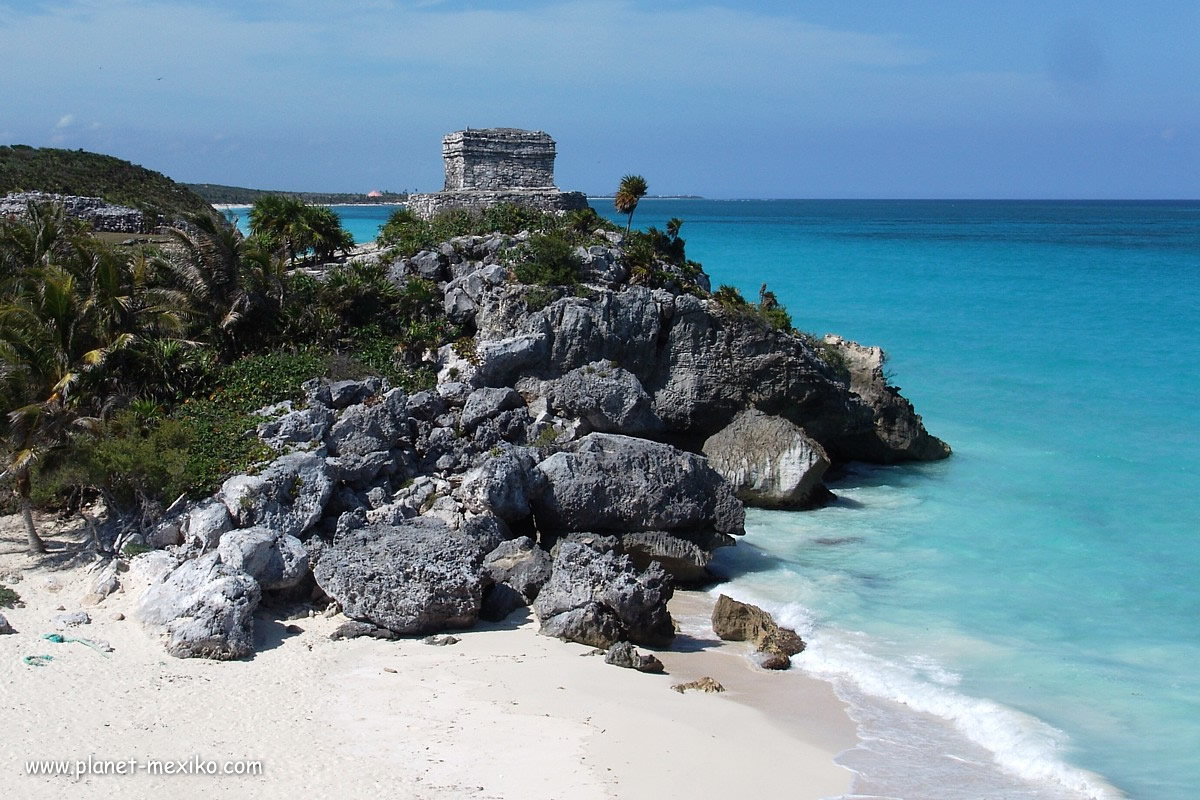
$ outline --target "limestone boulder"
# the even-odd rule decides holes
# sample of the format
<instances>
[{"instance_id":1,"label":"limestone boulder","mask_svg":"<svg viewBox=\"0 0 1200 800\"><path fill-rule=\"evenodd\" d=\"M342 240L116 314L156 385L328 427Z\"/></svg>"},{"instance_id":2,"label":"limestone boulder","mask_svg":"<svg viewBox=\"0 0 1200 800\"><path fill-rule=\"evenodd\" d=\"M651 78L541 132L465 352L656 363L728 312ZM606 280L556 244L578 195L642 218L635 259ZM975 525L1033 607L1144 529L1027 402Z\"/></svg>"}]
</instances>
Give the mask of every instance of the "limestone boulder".
<instances>
[{"instance_id":1,"label":"limestone boulder","mask_svg":"<svg viewBox=\"0 0 1200 800\"><path fill-rule=\"evenodd\" d=\"M776 508L804 508L822 495L822 477L831 464L823 447L805 434L803 430L786 418L766 415L756 409L749 409L738 414L731 423L704 443L703 450L712 468L730 483L740 500L748 504Z\"/></svg>"},{"instance_id":2,"label":"limestone boulder","mask_svg":"<svg viewBox=\"0 0 1200 800\"><path fill-rule=\"evenodd\" d=\"M311 528L320 518L333 490L334 480L323 454L295 451L279 457L259 474L234 476L224 482L217 496L239 527L262 526L283 534L299 536Z\"/></svg>"},{"instance_id":3,"label":"limestone boulder","mask_svg":"<svg viewBox=\"0 0 1200 800\"><path fill-rule=\"evenodd\" d=\"M504 541L486 556L483 563L483 568L488 578L495 584L505 584L516 590L526 604L533 602L551 577L553 564L552 558L528 537L521 537L517 539Z\"/></svg>"},{"instance_id":4,"label":"limestone boulder","mask_svg":"<svg viewBox=\"0 0 1200 800\"><path fill-rule=\"evenodd\" d=\"M631 642L619 642L610 647L605 654L604 663L624 668L633 669L641 672L658 674L664 672L664 665L658 658L651 654L645 654L636 650Z\"/></svg>"},{"instance_id":5,"label":"limestone boulder","mask_svg":"<svg viewBox=\"0 0 1200 800\"><path fill-rule=\"evenodd\" d=\"M545 480L542 473L536 470L537 452L527 448L505 448L497 455L489 457L478 467L466 473L460 487L460 494L467 509L474 513L491 512L508 523L529 517L532 512L531 503L545 489Z\"/></svg>"},{"instance_id":6,"label":"limestone boulder","mask_svg":"<svg viewBox=\"0 0 1200 800\"><path fill-rule=\"evenodd\" d=\"M472 430L483 421L497 416L506 411L519 408L524 405L524 401L516 391L508 387L496 388L485 387L475 390L468 396L461 412L460 423L464 430Z\"/></svg>"},{"instance_id":7,"label":"limestone boulder","mask_svg":"<svg viewBox=\"0 0 1200 800\"><path fill-rule=\"evenodd\" d=\"M723 533L741 534L744 530L744 508L727 482L708 465L705 459L665 444L620 435L592 433L538 464L537 469L546 477L547 487L533 504L538 526L550 531L668 531L676 529L714 530Z\"/></svg>"},{"instance_id":8,"label":"limestone boulder","mask_svg":"<svg viewBox=\"0 0 1200 800\"><path fill-rule=\"evenodd\" d=\"M742 603L722 594L718 599L712 614L712 628L722 640L751 642L759 653L772 657L763 661L763 667L774 669L787 668L781 659L786 659L803 651L806 643L791 629L780 627L769 613L754 605Z\"/></svg>"},{"instance_id":9,"label":"limestone boulder","mask_svg":"<svg viewBox=\"0 0 1200 800\"><path fill-rule=\"evenodd\" d=\"M182 528L186 541L199 552L207 552L217 548L222 535L234 527L234 521L225 505L219 500L210 498L194 505L188 510L182 523Z\"/></svg>"},{"instance_id":10,"label":"limestone boulder","mask_svg":"<svg viewBox=\"0 0 1200 800\"><path fill-rule=\"evenodd\" d=\"M650 646L663 646L674 638L674 626L666 604L674 593L670 579L660 566L652 564L644 571L637 570L628 557L610 552L601 554L582 544L567 542L560 545L550 580L542 588L533 606L542 634L606 649L623 640Z\"/></svg>"},{"instance_id":11,"label":"limestone boulder","mask_svg":"<svg viewBox=\"0 0 1200 800\"><path fill-rule=\"evenodd\" d=\"M471 531L454 531L442 521L419 517L392 525L371 525L347 532L322 549L313 573L320 588L337 601L348 617L380 626L399 634L422 634L471 627L478 619L484 588L481 568L484 557L497 543Z\"/></svg>"},{"instance_id":12,"label":"limestone boulder","mask_svg":"<svg viewBox=\"0 0 1200 800\"><path fill-rule=\"evenodd\" d=\"M264 528L257 527L229 532L221 540L217 551L226 565L245 572L257 581L263 590L276 590L294 587L309 573L308 554L303 544L294 536L283 534Z\"/></svg>"},{"instance_id":13,"label":"limestone boulder","mask_svg":"<svg viewBox=\"0 0 1200 800\"><path fill-rule=\"evenodd\" d=\"M180 658L197 657L224 660L241 658L253 653L253 614L262 596L258 582L244 572L224 563L219 553L211 552L183 563L160 582L153 584L143 593L136 610L136 615L150 632L165 636L167 653Z\"/></svg>"},{"instance_id":14,"label":"limestone boulder","mask_svg":"<svg viewBox=\"0 0 1200 800\"><path fill-rule=\"evenodd\" d=\"M341 412L325 440L332 454L339 456L359 456L374 452L390 450L408 435L407 395L400 389L394 389L378 397L372 397L361 403L349 406Z\"/></svg>"},{"instance_id":15,"label":"limestone boulder","mask_svg":"<svg viewBox=\"0 0 1200 800\"><path fill-rule=\"evenodd\" d=\"M606 361L597 361L571 371L550 383L547 389L547 398L550 405L560 416L584 418L594 431L626 434L638 434L652 432L663 428L662 422L653 411L653 402L635 375Z\"/></svg>"}]
</instances>

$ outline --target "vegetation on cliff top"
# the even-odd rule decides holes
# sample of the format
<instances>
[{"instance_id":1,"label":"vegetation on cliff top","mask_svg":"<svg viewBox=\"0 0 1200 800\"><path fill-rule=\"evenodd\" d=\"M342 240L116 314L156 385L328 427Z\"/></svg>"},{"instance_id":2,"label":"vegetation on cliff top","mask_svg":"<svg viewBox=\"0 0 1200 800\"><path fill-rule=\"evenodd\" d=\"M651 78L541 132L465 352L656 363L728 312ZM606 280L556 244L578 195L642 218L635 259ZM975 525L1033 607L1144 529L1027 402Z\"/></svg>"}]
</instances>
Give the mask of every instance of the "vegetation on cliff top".
<instances>
[{"instance_id":1,"label":"vegetation on cliff top","mask_svg":"<svg viewBox=\"0 0 1200 800\"><path fill-rule=\"evenodd\" d=\"M356 193L300 192L255 189L204 183L187 183L182 185L209 202L216 204L250 205L267 196L281 196L295 199L307 204L326 205L349 204L377 204L386 205L403 203L408 197L408 193L383 192L376 196Z\"/></svg>"},{"instance_id":2,"label":"vegetation on cliff top","mask_svg":"<svg viewBox=\"0 0 1200 800\"><path fill-rule=\"evenodd\" d=\"M131 207L153 215L176 219L192 214L212 214L212 209L207 201L183 185L175 182L163 175L115 157L90 152L14 145L0 147L0 196L19 191L39 191L57 194L100 197L112 203Z\"/></svg>"}]
</instances>

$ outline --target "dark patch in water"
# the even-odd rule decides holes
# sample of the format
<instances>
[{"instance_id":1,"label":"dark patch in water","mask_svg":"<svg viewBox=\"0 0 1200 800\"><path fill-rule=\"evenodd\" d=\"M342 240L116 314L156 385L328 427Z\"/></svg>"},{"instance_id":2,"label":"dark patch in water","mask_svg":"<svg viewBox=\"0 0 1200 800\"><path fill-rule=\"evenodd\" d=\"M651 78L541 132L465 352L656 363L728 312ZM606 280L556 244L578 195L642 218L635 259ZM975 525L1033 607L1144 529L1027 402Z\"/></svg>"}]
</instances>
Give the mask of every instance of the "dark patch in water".
<instances>
[{"instance_id":1,"label":"dark patch in water","mask_svg":"<svg viewBox=\"0 0 1200 800\"><path fill-rule=\"evenodd\" d=\"M864 541L864 538L859 536L849 536L847 537L822 537L814 539L813 543L824 546L835 546L847 544L856 544Z\"/></svg>"}]
</instances>

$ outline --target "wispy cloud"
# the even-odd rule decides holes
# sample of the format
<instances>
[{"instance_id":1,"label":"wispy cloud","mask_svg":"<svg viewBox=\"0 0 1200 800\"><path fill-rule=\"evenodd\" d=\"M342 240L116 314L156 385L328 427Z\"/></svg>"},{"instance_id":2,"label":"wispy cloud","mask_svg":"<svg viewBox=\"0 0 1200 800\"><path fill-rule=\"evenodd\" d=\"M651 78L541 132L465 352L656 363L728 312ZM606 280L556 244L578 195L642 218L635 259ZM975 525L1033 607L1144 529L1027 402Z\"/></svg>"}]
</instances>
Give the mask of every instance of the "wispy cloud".
<instances>
[{"instance_id":1,"label":"wispy cloud","mask_svg":"<svg viewBox=\"0 0 1200 800\"><path fill-rule=\"evenodd\" d=\"M69 127L75 122L75 116L72 114L65 114L59 118L55 126L56 129L64 129Z\"/></svg>"}]
</instances>

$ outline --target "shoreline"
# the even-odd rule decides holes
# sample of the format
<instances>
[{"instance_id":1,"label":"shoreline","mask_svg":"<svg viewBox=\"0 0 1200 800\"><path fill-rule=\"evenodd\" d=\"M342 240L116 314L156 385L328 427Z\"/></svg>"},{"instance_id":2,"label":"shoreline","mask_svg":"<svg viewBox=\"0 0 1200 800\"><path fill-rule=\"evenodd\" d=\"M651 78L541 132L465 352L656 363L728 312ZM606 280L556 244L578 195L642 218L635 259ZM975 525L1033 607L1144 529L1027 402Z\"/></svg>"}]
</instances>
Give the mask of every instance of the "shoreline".
<instances>
[{"instance_id":1,"label":"shoreline","mask_svg":"<svg viewBox=\"0 0 1200 800\"><path fill-rule=\"evenodd\" d=\"M6 517L0 535L0 581L17 571L24 577L13 585L27 607L3 610L18 634L0 637L0 690L6 706L2 772L23 798L56 797L69 785L74 797L105 797L130 786L146 794L185 784L211 797L292 797L299 791L357 796L541 798L720 797L752 788L815 800L848 792L854 774L833 759L858 741L854 724L829 684L794 669L770 674L745 659L746 646L705 637L695 622L714 601L704 592L679 592L671 607L683 624L673 650L656 651L670 674L648 675L607 665L587 647L539 635L532 615L518 611L505 622L454 633L461 642L444 648L426 645L419 639L330 641L328 635L345 617L286 619L270 608L256 616L256 655L250 660L226 662L171 658L131 617L141 586L136 567L121 578L127 589L92 607L78 605L91 576L81 568L28 567L18 517ZM91 776L80 779L26 776L26 760L81 758L103 759L249 759L263 762L263 776ZM107 640L115 650L106 656L79 644L44 642L57 606L86 609L94 622L65 635ZM726 685L724 694L671 692L670 685L709 675ZM83 533L68 528L52 533L51 564L69 547L82 547ZM44 667L25 666L21 656L45 652L55 659Z\"/></svg>"}]
</instances>

